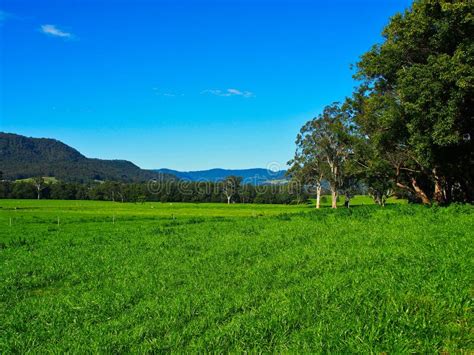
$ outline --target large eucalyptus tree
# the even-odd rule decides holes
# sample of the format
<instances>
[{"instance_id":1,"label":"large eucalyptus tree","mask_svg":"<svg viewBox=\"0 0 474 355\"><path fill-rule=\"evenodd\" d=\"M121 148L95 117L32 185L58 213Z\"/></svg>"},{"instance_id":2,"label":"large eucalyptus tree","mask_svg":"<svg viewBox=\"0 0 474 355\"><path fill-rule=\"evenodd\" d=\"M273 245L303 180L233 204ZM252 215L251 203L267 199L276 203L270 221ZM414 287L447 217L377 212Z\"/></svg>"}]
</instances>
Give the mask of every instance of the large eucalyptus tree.
<instances>
[{"instance_id":1,"label":"large eucalyptus tree","mask_svg":"<svg viewBox=\"0 0 474 355\"><path fill-rule=\"evenodd\" d=\"M293 171L299 171L305 176L311 176L319 185L319 193L320 195L321 182L323 178L328 181L331 191L331 201L332 208L337 208L337 200L339 191L343 186L346 164L352 153L353 141L352 131L353 127L350 114L337 103L333 103L332 105L326 106L321 114L306 123L301 129L296 140L297 149L293 161Z\"/></svg>"},{"instance_id":2,"label":"large eucalyptus tree","mask_svg":"<svg viewBox=\"0 0 474 355\"><path fill-rule=\"evenodd\" d=\"M355 118L361 129L375 147L379 157L391 166L396 185L413 193L424 203L445 203L455 200L474 201L474 113L474 1L417 0L408 10L391 18L390 22L383 31L384 42L375 46L362 56L357 66L356 78L362 82L354 96L358 109Z\"/></svg>"}]
</instances>

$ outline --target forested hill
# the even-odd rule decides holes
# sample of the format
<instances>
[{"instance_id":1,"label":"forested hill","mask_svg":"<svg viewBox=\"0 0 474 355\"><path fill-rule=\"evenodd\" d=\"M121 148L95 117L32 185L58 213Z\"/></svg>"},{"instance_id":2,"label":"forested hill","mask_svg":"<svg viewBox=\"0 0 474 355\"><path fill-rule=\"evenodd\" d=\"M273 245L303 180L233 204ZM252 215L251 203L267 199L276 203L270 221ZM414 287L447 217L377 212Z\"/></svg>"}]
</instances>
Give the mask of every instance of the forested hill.
<instances>
[{"instance_id":1,"label":"forested hill","mask_svg":"<svg viewBox=\"0 0 474 355\"><path fill-rule=\"evenodd\" d=\"M203 181L216 182L224 180L227 176L237 176L242 177L244 183L249 183L254 185L258 185L274 183L281 183L286 181L285 175L286 171L282 170L274 172L270 170L261 168L245 169L221 169L217 168L215 169L183 172L169 169L158 169L157 172L174 175L181 179L189 181Z\"/></svg>"},{"instance_id":2,"label":"forested hill","mask_svg":"<svg viewBox=\"0 0 474 355\"><path fill-rule=\"evenodd\" d=\"M82 182L96 180L133 181L144 181L149 179L162 177L171 178L170 176L149 170L144 170L126 160L105 160L88 158L73 148L55 139L37 138L32 138L14 134L0 132L0 170L3 174L3 179L19 179L40 176L47 176L54 177L60 180Z\"/></svg>"}]
</instances>

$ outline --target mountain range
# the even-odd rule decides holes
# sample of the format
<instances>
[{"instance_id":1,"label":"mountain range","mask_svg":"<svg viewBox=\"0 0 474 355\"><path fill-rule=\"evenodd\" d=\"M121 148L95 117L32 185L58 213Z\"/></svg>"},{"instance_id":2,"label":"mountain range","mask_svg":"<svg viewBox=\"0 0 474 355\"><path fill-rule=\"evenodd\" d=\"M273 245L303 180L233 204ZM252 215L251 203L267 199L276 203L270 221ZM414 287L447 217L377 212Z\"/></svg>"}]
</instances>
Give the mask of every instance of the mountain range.
<instances>
[{"instance_id":1,"label":"mountain range","mask_svg":"<svg viewBox=\"0 0 474 355\"><path fill-rule=\"evenodd\" d=\"M145 170L126 160L108 160L88 158L75 149L55 139L45 138L35 138L9 133L0 132L0 178L11 180L22 179L39 176L46 177L54 177L59 180L73 182L103 181L108 180L128 182L139 182L154 179L181 179L189 181L210 181L214 182L222 180L231 175L242 177L244 182L257 185L273 183L281 183L286 181L284 170L275 172L262 168L234 170L230 169L215 169L185 172L168 169Z\"/></svg>"},{"instance_id":2,"label":"mountain range","mask_svg":"<svg viewBox=\"0 0 474 355\"><path fill-rule=\"evenodd\" d=\"M49 177L54 177L60 180L80 182L99 180L110 180L128 182L135 182L161 178L175 178L150 170L144 170L127 160L107 160L87 158L75 149L55 139L26 137L21 135L0 132L0 169L4 179L20 179L38 176Z\"/></svg>"}]
</instances>

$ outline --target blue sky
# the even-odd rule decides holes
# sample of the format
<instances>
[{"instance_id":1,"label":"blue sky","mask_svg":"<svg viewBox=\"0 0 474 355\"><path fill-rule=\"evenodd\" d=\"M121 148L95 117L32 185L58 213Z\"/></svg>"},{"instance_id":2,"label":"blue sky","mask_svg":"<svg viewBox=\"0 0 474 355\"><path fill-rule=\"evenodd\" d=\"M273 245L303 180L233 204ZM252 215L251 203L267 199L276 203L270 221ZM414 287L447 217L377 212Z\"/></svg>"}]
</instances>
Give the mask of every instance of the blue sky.
<instances>
[{"instance_id":1,"label":"blue sky","mask_svg":"<svg viewBox=\"0 0 474 355\"><path fill-rule=\"evenodd\" d=\"M62 0L3 0L0 5L0 130L29 136L56 138L74 147L89 157L130 160L143 168L167 168L189 170L214 168L247 168L283 165L293 156L295 137L302 124L319 113L325 105L351 94L355 85L350 67L373 44L381 41L381 30L391 16L409 6L411 1L347 0L317 1L285 0L157 1L147 0Z\"/></svg>"}]
</instances>

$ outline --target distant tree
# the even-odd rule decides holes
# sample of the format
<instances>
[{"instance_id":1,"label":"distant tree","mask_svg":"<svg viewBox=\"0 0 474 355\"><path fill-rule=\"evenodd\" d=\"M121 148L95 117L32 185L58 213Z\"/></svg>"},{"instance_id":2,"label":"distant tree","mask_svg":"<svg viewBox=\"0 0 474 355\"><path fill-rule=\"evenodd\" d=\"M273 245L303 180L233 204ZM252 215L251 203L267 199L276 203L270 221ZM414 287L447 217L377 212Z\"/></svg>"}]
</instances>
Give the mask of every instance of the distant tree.
<instances>
[{"instance_id":1,"label":"distant tree","mask_svg":"<svg viewBox=\"0 0 474 355\"><path fill-rule=\"evenodd\" d=\"M4 180L3 180L1 181L0 182L0 198L11 198L12 188L12 182Z\"/></svg>"},{"instance_id":2,"label":"distant tree","mask_svg":"<svg viewBox=\"0 0 474 355\"><path fill-rule=\"evenodd\" d=\"M356 195L359 190L360 192L360 187L359 183L360 183L358 175L353 172L350 168L347 168L343 177L341 187L341 192L344 196L344 206L348 208L350 207L350 202L352 198Z\"/></svg>"},{"instance_id":3,"label":"distant tree","mask_svg":"<svg viewBox=\"0 0 474 355\"><path fill-rule=\"evenodd\" d=\"M255 186L250 184L243 184L240 190L240 199L242 203L251 203L255 197L256 193L255 188Z\"/></svg>"},{"instance_id":4,"label":"distant tree","mask_svg":"<svg viewBox=\"0 0 474 355\"><path fill-rule=\"evenodd\" d=\"M37 197L38 201L41 197L41 193L43 189L44 190L46 186L45 187L45 182L43 177L34 177L32 180L37 192Z\"/></svg>"},{"instance_id":5,"label":"distant tree","mask_svg":"<svg viewBox=\"0 0 474 355\"><path fill-rule=\"evenodd\" d=\"M125 199L124 192L124 184L120 182L114 181L106 181L102 186L107 192L108 195L110 195L110 199L115 202L115 201L119 200L123 203Z\"/></svg>"},{"instance_id":6,"label":"distant tree","mask_svg":"<svg viewBox=\"0 0 474 355\"><path fill-rule=\"evenodd\" d=\"M319 209L321 200L322 184L325 173L325 163L322 159L322 155L317 154L316 148L311 139L307 135L304 139L302 135L298 135L296 143L297 144L297 148L294 159L290 160L287 164L291 165L286 174L292 178L292 183L294 183L296 187L300 184L305 186L314 187L316 191L316 208Z\"/></svg>"},{"instance_id":7,"label":"distant tree","mask_svg":"<svg viewBox=\"0 0 474 355\"><path fill-rule=\"evenodd\" d=\"M241 177L233 176L228 176L222 183L222 191L225 196L227 200L227 203L230 204L232 200L232 198L236 196L239 192L242 179Z\"/></svg>"},{"instance_id":8,"label":"distant tree","mask_svg":"<svg viewBox=\"0 0 474 355\"><path fill-rule=\"evenodd\" d=\"M17 199L30 199L37 198L37 192L35 187L32 183L28 182L20 181L22 182L15 182L12 187L11 193L9 197Z\"/></svg>"}]
</instances>

